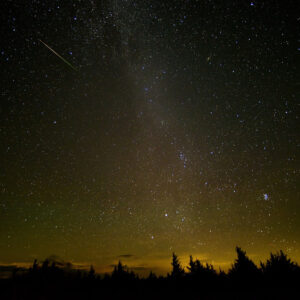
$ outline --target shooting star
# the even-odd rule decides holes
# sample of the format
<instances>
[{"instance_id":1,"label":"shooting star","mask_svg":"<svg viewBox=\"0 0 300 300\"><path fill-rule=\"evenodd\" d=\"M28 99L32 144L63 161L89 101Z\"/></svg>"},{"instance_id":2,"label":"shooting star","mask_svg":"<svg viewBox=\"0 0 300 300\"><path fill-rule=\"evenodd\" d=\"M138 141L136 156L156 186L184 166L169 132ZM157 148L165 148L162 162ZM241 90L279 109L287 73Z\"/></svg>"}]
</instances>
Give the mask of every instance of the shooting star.
<instances>
[{"instance_id":1,"label":"shooting star","mask_svg":"<svg viewBox=\"0 0 300 300\"><path fill-rule=\"evenodd\" d=\"M43 41L39 39L39 41L51 51L64 62L75 71L77 71L77 70L74 66L61 56L54 50L44 42Z\"/></svg>"}]
</instances>

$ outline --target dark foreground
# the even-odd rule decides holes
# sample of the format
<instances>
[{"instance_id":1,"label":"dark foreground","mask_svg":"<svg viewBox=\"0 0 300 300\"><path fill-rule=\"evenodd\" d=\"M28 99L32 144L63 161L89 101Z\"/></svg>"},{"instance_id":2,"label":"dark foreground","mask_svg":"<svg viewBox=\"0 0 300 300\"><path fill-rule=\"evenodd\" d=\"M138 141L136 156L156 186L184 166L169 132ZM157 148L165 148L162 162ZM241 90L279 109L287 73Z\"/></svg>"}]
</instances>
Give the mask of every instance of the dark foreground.
<instances>
[{"instance_id":1,"label":"dark foreground","mask_svg":"<svg viewBox=\"0 0 300 300\"><path fill-rule=\"evenodd\" d=\"M35 261L32 268L21 272L16 269L10 278L0 279L0 299L22 300L76 299L196 299L274 299L300 299L300 267L289 259L283 252L272 254L269 260L258 267L247 257L245 252L237 247L237 258L228 273L220 271L216 272L212 265L205 265L191 257L189 265L186 269L182 268L176 255L173 253L172 272L165 277L158 277L151 272L147 278L140 278L134 273L130 271L120 261L111 275L97 276L92 266L89 272L76 270L69 264L65 265L52 261L46 260L40 264Z\"/></svg>"},{"instance_id":2,"label":"dark foreground","mask_svg":"<svg viewBox=\"0 0 300 300\"><path fill-rule=\"evenodd\" d=\"M42 299L122 299L216 299L299 299L299 288L268 287L268 288L248 286L246 287L232 287L232 288L216 286L206 286L200 283L178 283L161 280L154 282L149 282L143 279L137 283L129 282L108 282L104 281L98 282L80 282L76 280L70 281L53 282L46 284L41 284L37 282L2 280L0 284L1 291L0 296L1 299L31 299L29 300Z\"/></svg>"}]
</instances>

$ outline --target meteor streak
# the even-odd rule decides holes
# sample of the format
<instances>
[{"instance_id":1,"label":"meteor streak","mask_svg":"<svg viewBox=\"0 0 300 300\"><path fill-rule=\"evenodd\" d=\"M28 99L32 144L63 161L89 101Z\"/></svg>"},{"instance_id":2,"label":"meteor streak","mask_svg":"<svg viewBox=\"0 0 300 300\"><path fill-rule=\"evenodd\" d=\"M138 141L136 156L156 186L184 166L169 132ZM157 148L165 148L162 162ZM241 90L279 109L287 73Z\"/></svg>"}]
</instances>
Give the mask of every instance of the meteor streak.
<instances>
[{"instance_id":1,"label":"meteor streak","mask_svg":"<svg viewBox=\"0 0 300 300\"><path fill-rule=\"evenodd\" d=\"M60 55L54 50L44 42L43 41L39 39L40 42L44 45L57 56L70 67L74 70L77 71L77 69L70 63Z\"/></svg>"}]
</instances>

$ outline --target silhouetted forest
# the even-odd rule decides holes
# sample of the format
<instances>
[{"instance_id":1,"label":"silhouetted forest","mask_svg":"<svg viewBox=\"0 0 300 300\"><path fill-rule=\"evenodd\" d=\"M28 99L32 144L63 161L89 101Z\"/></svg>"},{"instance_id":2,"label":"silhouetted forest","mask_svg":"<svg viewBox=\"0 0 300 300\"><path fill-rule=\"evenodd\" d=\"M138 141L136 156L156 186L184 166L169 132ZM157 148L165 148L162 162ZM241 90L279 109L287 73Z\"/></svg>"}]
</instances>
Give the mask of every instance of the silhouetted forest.
<instances>
[{"instance_id":1,"label":"silhouetted forest","mask_svg":"<svg viewBox=\"0 0 300 300\"><path fill-rule=\"evenodd\" d=\"M27 270L15 270L10 278L0 279L0 299L114 299L299 299L300 269L299 265L291 260L283 251L275 254L271 253L270 258L258 266L251 260L241 248L236 248L237 257L227 273L221 270L217 270L210 264L205 264L191 256L188 267L184 268L174 252L171 260L172 270L167 276L156 276L152 271L147 278L141 278L120 262L114 268L112 274L97 275L92 265L89 271L85 271L73 269L71 264L63 264L52 259L48 259L40 264L35 260L31 268Z\"/></svg>"}]
</instances>

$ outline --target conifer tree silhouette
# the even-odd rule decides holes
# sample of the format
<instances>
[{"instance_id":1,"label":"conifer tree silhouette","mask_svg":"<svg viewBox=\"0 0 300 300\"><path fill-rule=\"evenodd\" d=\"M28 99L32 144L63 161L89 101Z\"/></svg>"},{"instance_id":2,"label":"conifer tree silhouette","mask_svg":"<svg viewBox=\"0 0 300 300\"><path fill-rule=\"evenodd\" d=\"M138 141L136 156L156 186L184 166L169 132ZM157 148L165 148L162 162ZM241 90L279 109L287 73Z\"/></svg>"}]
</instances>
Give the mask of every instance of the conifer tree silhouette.
<instances>
[{"instance_id":1,"label":"conifer tree silhouette","mask_svg":"<svg viewBox=\"0 0 300 300\"><path fill-rule=\"evenodd\" d=\"M279 282L283 284L293 283L295 281L300 281L300 268L298 264L294 262L293 263L281 249L280 252L275 254L271 253L269 259L264 263L260 263L261 267L264 277L269 281L275 282L278 284Z\"/></svg>"},{"instance_id":2,"label":"conifer tree silhouette","mask_svg":"<svg viewBox=\"0 0 300 300\"><path fill-rule=\"evenodd\" d=\"M270 258L264 263L260 263L260 270L240 247L236 247L237 257L228 273L221 271L217 273L212 265L202 262L198 259L194 260L191 255L186 273L177 256L174 252L171 260L172 272L166 277L157 277L152 271L147 278L141 279L125 265L120 261L115 266L111 276L107 275L103 278L96 276L95 268L91 266L88 272L72 268L72 265L65 262L49 258L40 263L35 260L31 268L27 271L20 268L17 272L13 273L11 279L0 279L0 299L85 299L142 299L198 299L199 295L206 299L219 299L220 294L224 295L224 299L244 299L245 295L253 297L248 299L294 299L291 294L298 291L298 285L300 281L300 266L294 262L282 251L275 254L271 253ZM158 294L162 298L157 298Z\"/></svg>"},{"instance_id":3,"label":"conifer tree silhouette","mask_svg":"<svg viewBox=\"0 0 300 300\"><path fill-rule=\"evenodd\" d=\"M132 272L129 272L127 267L123 265L121 261L119 261L118 265L114 267L114 269L112 273L112 278L118 280L124 280L135 279L136 277L135 273L131 271Z\"/></svg>"},{"instance_id":4,"label":"conifer tree silhouette","mask_svg":"<svg viewBox=\"0 0 300 300\"><path fill-rule=\"evenodd\" d=\"M88 274L88 278L92 280L95 279L95 270L92 264L90 267L90 269Z\"/></svg>"},{"instance_id":5,"label":"conifer tree silhouette","mask_svg":"<svg viewBox=\"0 0 300 300\"><path fill-rule=\"evenodd\" d=\"M36 274L38 270L38 266L37 259L35 259L33 263L32 268L29 269L30 273L35 275Z\"/></svg>"},{"instance_id":6,"label":"conifer tree silhouette","mask_svg":"<svg viewBox=\"0 0 300 300\"><path fill-rule=\"evenodd\" d=\"M206 265L202 264L200 260L198 260L198 259L194 261L192 256L190 256L190 259L189 266L187 267L189 271L189 277L196 279L200 279L207 282L216 279L217 275L217 274L214 268L211 264L206 263Z\"/></svg>"},{"instance_id":7,"label":"conifer tree silhouette","mask_svg":"<svg viewBox=\"0 0 300 300\"><path fill-rule=\"evenodd\" d=\"M172 264L171 262L172 268L171 277L175 279L178 279L183 277L185 272L184 271L184 267L183 269L176 254L174 252L172 258Z\"/></svg>"},{"instance_id":8,"label":"conifer tree silhouette","mask_svg":"<svg viewBox=\"0 0 300 300\"><path fill-rule=\"evenodd\" d=\"M237 258L228 273L229 277L234 280L242 281L245 283L249 283L254 281L260 278L260 271L258 268L251 259L247 256L245 251L243 251L240 247L236 247L237 257Z\"/></svg>"},{"instance_id":9,"label":"conifer tree silhouette","mask_svg":"<svg viewBox=\"0 0 300 300\"><path fill-rule=\"evenodd\" d=\"M196 273L196 264L193 260L193 258L191 254L190 257L189 266L187 268L192 276L193 275Z\"/></svg>"},{"instance_id":10,"label":"conifer tree silhouette","mask_svg":"<svg viewBox=\"0 0 300 300\"><path fill-rule=\"evenodd\" d=\"M150 271L149 275L147 279L150 280L156 280L157 278L156 274L151 271Z\"/></svg>"}]
</instances>

